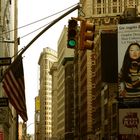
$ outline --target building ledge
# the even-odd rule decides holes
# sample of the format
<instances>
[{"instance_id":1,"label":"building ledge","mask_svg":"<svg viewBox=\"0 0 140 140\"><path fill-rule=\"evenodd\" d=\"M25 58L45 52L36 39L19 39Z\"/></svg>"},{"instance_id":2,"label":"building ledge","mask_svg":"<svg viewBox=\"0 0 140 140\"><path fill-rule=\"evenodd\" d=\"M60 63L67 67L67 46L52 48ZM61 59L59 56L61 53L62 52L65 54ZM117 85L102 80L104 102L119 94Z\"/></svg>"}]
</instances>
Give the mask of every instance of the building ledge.
<instances>
[{"instance_id":1,"label":"building ledge","mask_svg":"<svg viewBox=\"0 0 140 140\"><path fill-rule=\"evenodd\" d=\"M73 61L74 59L74 57L64 57L64 59L62 61L62 65L65 65L67 61Z\"/></svg>"}]
</instances>

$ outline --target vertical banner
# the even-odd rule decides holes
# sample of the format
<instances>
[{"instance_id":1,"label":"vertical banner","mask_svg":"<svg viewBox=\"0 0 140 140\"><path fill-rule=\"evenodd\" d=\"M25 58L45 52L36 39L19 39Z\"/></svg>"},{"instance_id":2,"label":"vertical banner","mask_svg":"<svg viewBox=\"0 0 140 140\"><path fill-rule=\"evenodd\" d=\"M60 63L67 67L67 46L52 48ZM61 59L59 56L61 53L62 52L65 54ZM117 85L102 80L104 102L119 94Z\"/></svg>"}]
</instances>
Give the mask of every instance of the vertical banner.
<instances>
[{"instance_id":1,"label":"vertical banner","mask_svg":"<svg viewBox=\"0 0 140 140\"><path fill-rule=\"evenodd\" d=\"M119 140L139 140L140 138L140 109L133 108L129 109L131 108L127 109L119 109Z\"/></svg>"},{"instance_id":2,"label":"vertical banner","mask_svg":"<svg viewBox=\"0 0 140 140\"><path fill-rule=\"evenodd\" d=\"M126 97L136 97L140 96L140 23L135 23L131 24L122 24L118 25L118 73L119 79L119 96Z\"/></svg>"},{"instance_id":3,"label":"vertical banner","mask_svg":"<svg viewBox=\"0 0 140 140\"><path fill-rule=\"evenodd\" d=\"M38 95L35 99L35 111L40 111L40 97Z\"/></svg>"}]
</instances>

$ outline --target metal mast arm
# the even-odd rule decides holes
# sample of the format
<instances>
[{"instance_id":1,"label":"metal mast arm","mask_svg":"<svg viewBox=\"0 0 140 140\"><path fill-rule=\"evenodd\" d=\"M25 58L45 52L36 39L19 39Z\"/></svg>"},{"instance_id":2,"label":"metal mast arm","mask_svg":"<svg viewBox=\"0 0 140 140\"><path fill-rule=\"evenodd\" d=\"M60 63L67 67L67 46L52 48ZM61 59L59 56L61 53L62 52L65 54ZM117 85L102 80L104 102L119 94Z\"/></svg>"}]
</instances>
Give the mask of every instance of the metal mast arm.
<instances>
[{"instance_id":1,"label":"metal mast arm","mask_svg":"<svg viewBox=\"0 0 140 140\"><path fill-rule=\"evenodd\" d=\"M26 45L28 46L24 46L26 47L18 54L21 55L34 43L34 42L45 32L56 23L63 18L72 12L75 11L75 10L80 8L80 4L78 3L77 5L62 15L56 19L46 27L38 34Z\"/></svg>"}]
</instances>

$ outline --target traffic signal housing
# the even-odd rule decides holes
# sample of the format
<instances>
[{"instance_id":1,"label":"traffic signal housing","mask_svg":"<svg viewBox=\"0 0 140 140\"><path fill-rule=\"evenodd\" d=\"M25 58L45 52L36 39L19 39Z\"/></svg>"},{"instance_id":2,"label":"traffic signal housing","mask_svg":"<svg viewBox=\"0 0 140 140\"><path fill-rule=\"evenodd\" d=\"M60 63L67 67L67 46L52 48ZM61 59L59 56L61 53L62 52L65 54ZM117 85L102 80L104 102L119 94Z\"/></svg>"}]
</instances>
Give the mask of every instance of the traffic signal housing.
<instances>
[{"instance_id":1,"label":"traffic signal housing","mask_svg":"<svg viewBox=\"0 0 140 140\"><path fill-rule=\"evenodd\" d=\"M74 49L77 45L77 29L78 25L76 20L72 19L68 21L68 33L67 38L68 36L67 43L67 47L70 48Z\"/></svg>"},{"instance_id":2,"label":"traffic signal housing","mask_svg":"<svg viewBox=\"0 0 140 140\"><path fill-rule=\"evenodd\" d=\"M80 36L80 49L82 50L86 50L87 49L92 50L94 47L94 41L95 29L95 25L92 23L86 20L82 20L84 21L81 21Z\"/></svg>"}]
</instances>

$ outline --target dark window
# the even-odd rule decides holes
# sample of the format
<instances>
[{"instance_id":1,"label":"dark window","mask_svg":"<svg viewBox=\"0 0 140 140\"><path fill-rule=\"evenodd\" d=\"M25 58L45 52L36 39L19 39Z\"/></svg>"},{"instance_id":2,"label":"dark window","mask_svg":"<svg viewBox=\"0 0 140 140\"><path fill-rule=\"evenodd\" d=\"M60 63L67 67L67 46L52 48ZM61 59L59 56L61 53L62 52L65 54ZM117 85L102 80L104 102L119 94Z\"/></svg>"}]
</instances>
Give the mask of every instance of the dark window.
<instances>
[{"instance_id":1,"label":"dark window","mask_svg":"<svg viewBox=\"0 0 140 140\"><path fill-rule=\"evenodd\" d=\"M111 83L115 83L118 82L118 57L117 40L117 33L112 33L113 32L109 33L102 33L101 36L101 71L102 81Z\"/></svg>"}]
</instances>

